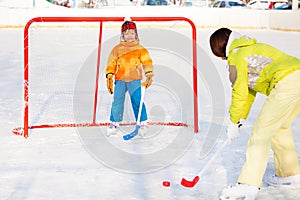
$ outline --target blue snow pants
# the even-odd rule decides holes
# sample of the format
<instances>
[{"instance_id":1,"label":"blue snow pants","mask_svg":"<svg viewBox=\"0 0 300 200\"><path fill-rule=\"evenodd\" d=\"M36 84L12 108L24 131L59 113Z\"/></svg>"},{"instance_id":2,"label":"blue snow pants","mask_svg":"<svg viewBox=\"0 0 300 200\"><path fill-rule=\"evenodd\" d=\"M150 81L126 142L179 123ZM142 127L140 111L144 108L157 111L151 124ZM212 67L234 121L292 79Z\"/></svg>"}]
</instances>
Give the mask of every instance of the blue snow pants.
<instances>
[{"instance_id":1,"label":"blue snow pants","mask_svg":"<svg viewBox=\"0 0 300 200\"><path fill-rule=\"evenodd\" d=\"M125 95L128 90L128 94L129 93L133 110L135 117L136 121L137 120L140 102L141 96L141 82L140 80L136 80L129 82L125 82L120 80L116 80L115 82L114 93L113 101L111 110L110 121L115 122L119 122L123 120L124 105L125 99ZM141 122L147 120L147 115L145 105L143 102L140 120Z\"/></svg>"}]
</instances>

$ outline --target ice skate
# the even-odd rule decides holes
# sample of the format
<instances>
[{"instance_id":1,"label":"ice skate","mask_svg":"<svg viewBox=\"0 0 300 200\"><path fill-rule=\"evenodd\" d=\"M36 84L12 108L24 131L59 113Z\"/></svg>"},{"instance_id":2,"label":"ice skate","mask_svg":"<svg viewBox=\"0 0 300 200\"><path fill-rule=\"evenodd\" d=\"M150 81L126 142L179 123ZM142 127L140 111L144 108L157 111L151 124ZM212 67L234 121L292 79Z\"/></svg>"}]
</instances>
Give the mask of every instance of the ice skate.
<instances>
[{"instance_id":1,"label":"ice skate","mask_svg":"<svg viewBox=\"0 0 300 200\"><path fill-rule=\"evenodd\" d=\"M107 134L108 137L112 135L116 135L118 133L119 129L119 123L115 122L111 122L109 126L108 125Z\"/></svg>"},{"instance_id":2,"label":"ice skate","mask_svg":"<svg viewBox=\"0 0 300 200\"><path fill-rule=\"evenodd\" d=\"M267 181L268 185L278 187L284 187L289 188L296 189L300 188L300 174L297 175L285 177L281 177L273 175L272 177L269 177Z\"/></svg>"},{"instance_id":3,"label":"ice skate","mask_svg":"<svg viewBox=\"0 0 300 200\"><path fill-rule=\"evenodd\" d=\"M244 184L238 184L235 186L230 186L222 191L222 195L220 197L221 200L255 200L259 189L257 187Z\"/></svg>"},{"instance_id":4,"label":"ice skate","mask_svg":"<svg viewBox=\"0 0 300 200\"><path fill-rule=\"evenodd\" d=\"M148 129L148 126L146 121L142 121L144 122L141 122L139 128L138 133L140 137L145 137L145 135Z\"/></svg>"}]
</instances>

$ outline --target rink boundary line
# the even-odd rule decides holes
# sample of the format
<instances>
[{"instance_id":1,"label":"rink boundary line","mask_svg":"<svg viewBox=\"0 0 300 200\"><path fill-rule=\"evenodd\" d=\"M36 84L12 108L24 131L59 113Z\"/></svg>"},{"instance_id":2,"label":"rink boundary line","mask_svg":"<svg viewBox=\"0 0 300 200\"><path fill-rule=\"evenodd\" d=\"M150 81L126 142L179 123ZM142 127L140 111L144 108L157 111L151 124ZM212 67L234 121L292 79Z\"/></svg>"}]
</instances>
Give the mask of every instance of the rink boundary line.
<instances>
[{"instance_id":1,"label":"rink boundary line","mask_svg":"<svg viewBox=\"0 0 300 200\"><path fill-rule=\"evenodd\" d=\"M288 32L300 32L300 29L294 29L270 27L269 28L265 27L247 26L226 26L233 29L242 30L272 30ZM93 24L95 25L75 25L77 24L71 25L57 25L52 24L54 25L34 25L33 28L68 28L72 29L77 28L87 28L91 29L95 28L99 28L99 25ZM179 25L175 23L174 24L164 25L138 25L138 28L176 28L183 29L190 28L190 26L188 25ZM0 25L1 30L2 29L24 29L25 25ZM221 27L219 26L199 25L195 25L197 29L215 29ZM113 25L109 24L111 25L104 25L104 28L113 29L119 29L121 25ZM71 23L73 22L68 22ZM95 22L90 22L93 23Z\"/></svg>"}]
</instances>

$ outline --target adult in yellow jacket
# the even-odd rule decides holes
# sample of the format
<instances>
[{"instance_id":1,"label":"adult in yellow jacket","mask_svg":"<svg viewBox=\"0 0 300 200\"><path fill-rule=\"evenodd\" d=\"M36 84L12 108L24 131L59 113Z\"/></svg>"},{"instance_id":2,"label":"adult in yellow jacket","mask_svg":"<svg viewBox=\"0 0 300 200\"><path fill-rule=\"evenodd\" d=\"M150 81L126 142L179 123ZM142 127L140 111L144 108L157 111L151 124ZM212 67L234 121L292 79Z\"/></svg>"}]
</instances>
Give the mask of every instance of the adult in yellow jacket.
<instances>
[{"instance_id":1,"label":"adult in yellow jacket","mask_svg":"<svg viewBox=\"0 0 300 200\"><path fill-rule=\"evenodd\" d=\"M121 41L112 50L108 58L106 71L107 85L108 92L114 95L111 111L110 120L111 122L108 131L108 135L117 133L119 124L123 119L125 92L129 93L135 117L137 120L141 94L141 84L147 88L152 84L152 78L154 75L152 61L148 51L143 46L139 44L139 40L135 23L131 21L126 21L122 24L121 31ZM143 102L140 120L141 122L141 130L146 125L147 115L145 106ZM141 83L143 76L143 71L146 77L146 82Z\"/></svg>"},{"instance_id":2,"label":"adult in yellow jacket","mask_svg":"<svg viewBox=\"0 0 300 200\"><path fill-rule=\"evenodd\" d=\"M300 59L289 55L269 45L257 42L257 40L242 35L227 28L220 28L213 33L210 38L210 45L214 55L228 61L229 68L229 78L232 84L232 96L230 108L230 123L227 129L227 134L229 141L239 136L241 121L247 117L257 92L264 94L268 96L254 124L251 137L249 138L246 155L246 161L239 176L237 186L224 189L221 198L227 199L239 197L249 199L255 199L267 166L270 149L274 151L275 175L268 182L273 185L283 185L297 188L300 187L300 168L292 133L291 124L300 112Z\"/></svg>"}]
</instances>

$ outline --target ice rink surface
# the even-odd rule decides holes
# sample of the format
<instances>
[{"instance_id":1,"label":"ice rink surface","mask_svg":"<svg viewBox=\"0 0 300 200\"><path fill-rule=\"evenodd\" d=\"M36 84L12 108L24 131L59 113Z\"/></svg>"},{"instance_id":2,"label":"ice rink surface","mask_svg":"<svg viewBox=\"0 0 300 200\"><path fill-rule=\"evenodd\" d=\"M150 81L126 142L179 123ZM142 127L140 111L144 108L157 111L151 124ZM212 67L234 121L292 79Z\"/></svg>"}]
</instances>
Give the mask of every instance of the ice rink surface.
<instances>
[{"instance_id":1,"label":"ice rink surface","mask_svg":"<svg viewBox=\"0 0 300 200\"><path fill-rule=\"evenodd\" d=\"M263 96L258 95L242 133L241 137L224 149L194 188L185 188L180 185L181 178L193 179L196 174L203 168L210 157L225 140L224 127L215 143L213 150L203 159L199 159L199 154L204 142L208 138L207 131L208 127L213 125L209 111L211 106L204 93L199 95L199 123L200 129L198 134L194 135L189 146L177 157L172 162L159 165L156 160L167 158L158 156L153 158L153 170L137 173L116 168L95 156L83 141L78 128L37 129L32 131L28 139L11 134L13 128L22 126L23 104L23 29L0 29L0 70L1 74L0 85L0 124L1 128L0 141L0 199L17 200L21 199L36 200L47 200L52 199L61 200L70 199L75 200L98 199L113 200L117 199L136 200L150 200L169 199L190 200L194 199L209 200L217 199L223 188L235 183L245 159L245 150L252 125L264 100ZM109 138L109 142L116 148L138 157L131 157L127 160L114 152L107 149L100 153L110 156L115 160L121 159L125 166L131 166L136 169L146 163L150 164L152 160L143 160L143 156L165 148L166 144L175 137L171 135L175 130L171 127L165 127L163 131L149 139L137 139L124 143L119 136ZM258 41L270 44L296 57L300 57L300 33L266 30L237 30L242 33L258 39ZM221 79L224 89L225 97L230 98L230 88L227 78L227 74L224 62L213 57L208 46L209 35L215 30L209 29L197 29L197 33L199 46L204 50L218 71L216 78ZM257 199L262 200L276 199L295 200L300 198L300 190L279 189L267 186L264 178L263 186ZM294 137L298 153L300 156L300 118L298 117L293 125ZM266 176L273 174L273 159L271 154L266 172ZM41 44L41 55L50 44L46 42ZM171 182L171 187L163 187L162 182L166 180ZM48 49L46 53L53 57L58 55ZM45 66L49 65L46 59L38 61ZM96 130L100 134L105 131L105 126ZM64 56L58 56L61 62L65 62ZM186 128L183 132L191 133L192 129ZM199 68L204 67L199 60ZM228 98L224 104L228 106ZM101 141L106 139L102 136Z\"/></svg>"}]
</instances>

